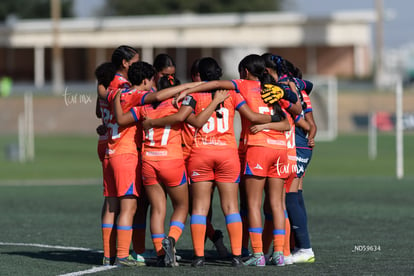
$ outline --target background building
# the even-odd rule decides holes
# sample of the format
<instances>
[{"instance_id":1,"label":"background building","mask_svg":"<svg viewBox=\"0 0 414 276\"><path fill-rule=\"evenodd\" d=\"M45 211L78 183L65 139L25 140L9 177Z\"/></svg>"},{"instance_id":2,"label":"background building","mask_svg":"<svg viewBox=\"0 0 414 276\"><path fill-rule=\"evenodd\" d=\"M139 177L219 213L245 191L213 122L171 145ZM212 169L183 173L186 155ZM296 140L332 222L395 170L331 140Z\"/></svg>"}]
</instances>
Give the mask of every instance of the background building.
<instances>
[{"instance_id":1,"label":"background building","mask_svg":"<svg viewBox=\"0 0 414 276\"><path fill-rule=\"evenodd\" d=\"M54 32L52 20L17 20L0 26L0 71L2 75L7 75L17 82L33 82L38 89L42 89L51 79L52 72L52 46L55 38L63 49L64 77L65 82L90 82L94 80L93 72L96 65L109 59L114 48L122 44L134 46L141 52L142 60L152 62L153 57L160 52L168 52L177 62L177 76L182 79L187 79L189 66L195 58L202 56L213 56L220 61L227 76L232 77L237 76L237 64L245 54L270 52L279 54L290 60L303 70L305 74L331 75L349 78L364 78L372 74L371 62L372 58L371 24L375 19L375 13L371 11L336 12L328 16L308 16L296 13L262 13L198 15L192 14L160 16L86 18L63 19L58 26L58 32Z\"/></svg>"}]
</instances>

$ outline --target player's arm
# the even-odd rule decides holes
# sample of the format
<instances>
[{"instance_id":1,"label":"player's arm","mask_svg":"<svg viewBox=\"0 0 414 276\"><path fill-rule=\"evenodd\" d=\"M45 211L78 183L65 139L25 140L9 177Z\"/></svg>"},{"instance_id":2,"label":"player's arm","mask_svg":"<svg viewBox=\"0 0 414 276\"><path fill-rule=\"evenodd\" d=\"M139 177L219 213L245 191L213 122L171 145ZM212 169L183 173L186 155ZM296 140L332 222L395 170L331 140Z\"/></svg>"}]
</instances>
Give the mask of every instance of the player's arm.
<instances>
[{"instance_id":1,"label":"player's arm","mask_svg":"<svg viewBox=\"0 0 414 276\"><path fill-rule=\"evenodd\" d=\"M278 121L270 115L268 115L257 113L251 110L249 106L247 104L243 104L238 110L240 114L254 124L261 124L268 123L274 121Z\"/></svg>"},{"instance_id":2,"label":"player's arm","mask_svg":"<svg viewBox=\"0 0 414 276\"><path fill-rule=\"evenodd\" d=\"M298 115L295 119L295 126L301 127L303 129L307 132L311 131L310 130L310 124L306 121L302 115Z\"/></svg>"},{"instance_id":3,"label":"player's arm","mask_svg":"<svg viewBox=\"0 0 414 276\"><path fill-rule=\"evenodd\" d=\"M311 112L307 112L306 114L305 112L305 117L306 123L307 121L310 126L310 128L308 134L308 144L310 147L314 147L315 145L314 139L316 135L317 131L317 127L315 122L314 120L313 113Z\"/></svg>"},{"instance_id":4,"label":"player's arm","mask_svg":"<svg viewBox=\"0 0 414 276\"><path fill-rule=\"evenodd\" d=\"M291 104L288 109L288 112L294 117L302 113L302 108L300 100L298 98L298 93L297 88L295 82L289 81L288 84L290 91L296 95L296 101L291 101Z\"/></svg>"},{"instance_id":5,"label":"player's arm","mask_svg":"<svg viewBox=\"0 0 414 276\"><path fill-rule=\"evenodd\" d=\"M135 123L136 121L132 113L129 111L126 113L124 113L121 105L120 100L121 93L119 92L118 92L115 97L114 102L113 100L114 106L114 112L117 124L120 126L126 126Z\"/></svg>"},{"instance_id":6,"label":"player's arm","mask_svg":"<svg viewBox=\"0 0 414 276\"><path fill-rule=\"evenodd\" d=\"M102 116L100 106L99 99L106 99L107 95L107 90L105 88L102 84L98 84L97 87L97 94L96 109L96 114L97 118L102 118Z\"/></svg>"},{"instance_id":7,"label":"player's arm","mask_svg":"<svg viewBox=\"0 0 414 276\"><path fill-rule=\"evenodd\" d=\"M201 82L189 82L191 83L186 83L179 85L170 87L153 93L149 93L145 96L144 100L144 104L148 104L156 102L160 102L173 97L177 94L184 90L186 90L192 88L201 84Z\"/></svg>"},{"instance_id":8,"label":"player's arm","mask_svg":"<svg viewBox=\"0 0 414 276\"><path fill-rule=\"evenodd\" d=\"M213 99L209 105L202 111L198 114L196 116L193 112L186 120L186 122L197 128L201 128L208 120L211 116L212 114L215 110L218 104L219 104L225 100L229 97L229 93L228 90L220 90L216 91Z\"/></svg>"},{"instance_id":9,"label":"player's arm","mask_svg":"<svg viewBox=\"0 0 414 276\"><path fill-rule=\"evenodd\" d=\"M180 93L177 98L177 101L181 101L185 96L192 93L210 91L214 91L222 89L227 90L232 90L236 89L236 88L233 82L228 80L218 80L214 81L204 82L199 85L193 87L185 90Z\"/></svg>"},{"instance_id":10,"label":"player's arm","mask_svg":"<svg viewBox=\"0 0 414 276\"><path fill-rule=\"evenodd\" d=\"M102 118L102 115L100 107L99 98L97 98L96 103L96 108L95 112L97 113L95 113L97 118Z\"/></svg>"},{"instance_id":11,"label":"player's arm","mask_svg":"<svg viewBox=\"0 0 414 276\"><path fill-rule=\"evenodd\" d=\"M221 91L216 94L213 100L207 108L201 112L196 116L193 114L196 104L195 100L190 96L188 96L184 99L182 104L180 108L177 113L162 118L152 119L147 119L143 121L143 128L148 129L152 127L162 127L166 125L172 125L186 121L191 124L194 123L194 127L198 127L201 123L201 127L208 120L218 104L225 100L228 96L228 91ZM194 119L188 120L190 116Z\"/></svg>"},{"instance_id":12,"label":"player's arm","mask_svg":"<svg viewBox=\"0 0 414 276\"><path fill-rule=\"evenodd\" d=\"M179 110L175 113L161 118L151 119L146 119L142 122L144 130L146 130L155 127L163 127L167 125L174 125L182 122L193 112L193 108L189 106L181 106Z\"/></svg>"},{"instance_id":13,"label":"player's arm","mask_svg":"<svg viewBox=\"0 0 414 276\"><path fill-rule=\"evenodd\" d=\"M108 95L108 90L103 86L105 85L99 84L98 83L97 89L98 97L102 99L106 99Z\"/></svg>"},{"instance_id":14,"label":"player's arm","mask_svg":"<svg viewBox=\"0 0 414 276\"><path fill-rule=\"evenodd\" d=\"M269 129L281 131L286 131L290 130L290 126L289 122L287 118L284 118L282 121L278 122L274 122L263 124L252 125L250 128L250 131L255 134L256 133L261 131L265 129Z\"/></svg>"}]
</instances>

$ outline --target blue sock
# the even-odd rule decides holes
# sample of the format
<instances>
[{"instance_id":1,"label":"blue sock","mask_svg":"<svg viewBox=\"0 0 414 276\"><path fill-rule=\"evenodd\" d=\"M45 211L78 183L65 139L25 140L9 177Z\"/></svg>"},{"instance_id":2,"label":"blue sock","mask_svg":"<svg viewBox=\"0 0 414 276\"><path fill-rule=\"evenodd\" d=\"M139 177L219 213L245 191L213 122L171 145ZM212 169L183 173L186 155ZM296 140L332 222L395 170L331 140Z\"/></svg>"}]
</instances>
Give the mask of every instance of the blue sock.
<instances>
[{"instance_id":1,"label":"blue sock","mask_svg":"<svg viewBox=\"0 0 414 276\"><path fill-rule=\"evenodd\" d=\"M298 192L292 192L290 193L286 193L286 206L291 225L293 232L295 236L295 246L299 248L311 248L310 243L309 236L307 228L306 217L302 209L299 204L298 196Z\"/></svg>"},{"instance_id":2,"label":"blue sock","mask_svg":"<svg viewBox=\"0 0 414 276\"><path fill-rule=\"evenodd\" d=\"M298 200L299 204L303 211L306 219L307 221L307 214L305 205L303 195L303 190L298 190Z\"/></svg>"}]
</instances>

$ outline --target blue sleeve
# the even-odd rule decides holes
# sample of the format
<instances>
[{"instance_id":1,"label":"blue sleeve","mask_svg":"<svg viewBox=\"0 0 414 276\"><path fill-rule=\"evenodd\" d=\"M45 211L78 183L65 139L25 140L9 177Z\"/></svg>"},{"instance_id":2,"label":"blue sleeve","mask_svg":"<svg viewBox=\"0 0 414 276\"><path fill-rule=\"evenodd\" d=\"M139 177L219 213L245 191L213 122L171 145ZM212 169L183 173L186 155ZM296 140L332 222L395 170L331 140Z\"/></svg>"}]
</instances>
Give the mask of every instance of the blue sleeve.
<instances>
[{"instance_id":1,"label":"blue sleeve","mask_svg":"<svg viewBox=\"0 0 414 276\"><path fill-rule=\"evenodd\" d=\"M233 83L233 84L235 88L236 93L240 93L240 91L238 87L236 82L233 80L230 81Z\"/></svg>"},{"instance_id":2,"label":"blue sleeve","mask_svg":"<svg viewBox=\"0 0 414 276\"><path fill-rule=\"evenodd\" d=\"M137 122L139 121L137 114L136 114L134 109L132 108L131 107L130 111L132 114L136 123Z\"/></svg>"}]
</instances>

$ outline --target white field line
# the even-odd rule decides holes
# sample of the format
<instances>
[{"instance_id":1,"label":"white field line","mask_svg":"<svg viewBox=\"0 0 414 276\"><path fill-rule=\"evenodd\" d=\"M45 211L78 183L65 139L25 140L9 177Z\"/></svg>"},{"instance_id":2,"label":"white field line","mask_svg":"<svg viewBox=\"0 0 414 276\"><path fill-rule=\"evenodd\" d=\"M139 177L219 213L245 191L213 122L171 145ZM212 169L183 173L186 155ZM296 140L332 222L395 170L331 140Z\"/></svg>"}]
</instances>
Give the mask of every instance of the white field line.
<instances>
[{"instance_id":1,"label":"white field line","mask_svg":"<svg viewBox=\"0 0 414 276\"><path fill-rule=\"evenodd\" d=\"M78 276L82 275L91 274L103 271L109 270L115 268L117 268L117 266L102 266L98 267L94 267L90 269L86 270L80 271L64 274L57 275L60 276Z\"/></svg>"},{"instance_id":2,"label":"white field line","mask_svg":"<svg viewBox=\"0 0 414 276\"><path fill-rule=\"evenodd\" d=\"M7 246L15 246L36 247L42 248L57 249L79 251L86 251L96 253L103 253L103 251L101 250L94 250L89 248L77 247L61 246L57 245L35 244L37 243L18 243L4 242L0 242L0 245ZM101 266L97 267L93 267L90 269L58 275L59 276L79 276L89 274L91 274L116 268L116 266Z\"/></svg>"},{"instance_id":3,"label":"white field line","mask_svg":"<svg viewBox=\"0 0 414 276\"><path fill-rule=\"evenodd\" d=\"M0 245L11 246L21 246L30 247L49 248L54 249L71 250L76 251L74 250L81 251L86 251L96 253L103 253L103 251L101 250L96 250L88 248L78 247L73 247L54 245L39 244L33 243L16 243L4 242L0 242Z\"/></svg>"}]
</instances>

